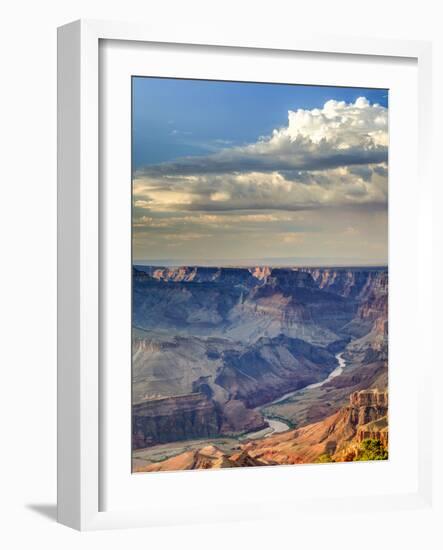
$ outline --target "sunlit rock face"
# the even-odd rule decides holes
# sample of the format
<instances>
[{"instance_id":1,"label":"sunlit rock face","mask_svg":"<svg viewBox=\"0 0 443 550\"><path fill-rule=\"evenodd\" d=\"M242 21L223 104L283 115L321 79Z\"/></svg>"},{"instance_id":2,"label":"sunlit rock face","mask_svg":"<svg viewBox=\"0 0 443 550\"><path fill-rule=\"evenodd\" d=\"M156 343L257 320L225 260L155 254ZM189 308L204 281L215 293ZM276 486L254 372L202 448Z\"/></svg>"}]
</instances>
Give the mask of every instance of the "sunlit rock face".
<instances>
[{"instance_id":1,"label":"sunlit rock face","mask_svg":"<svg viewBox=\"0 0 443 550\"><path fill-rule=\"evenodd\" d=\"M318 422L268 438L242 444L235 452L224 452L215 446L208 446L198 450L186 452L160 463L138 468L138 471L151 471L237 467L295 464L318 461L320 457L324 457L322 461L340 462L358 459L362 442L366 440L380 442L381 448L386 450L388 445L388 392L375 389L353 392L348 399L348 403L335 413Z\"/></svg>"}]
</instances>

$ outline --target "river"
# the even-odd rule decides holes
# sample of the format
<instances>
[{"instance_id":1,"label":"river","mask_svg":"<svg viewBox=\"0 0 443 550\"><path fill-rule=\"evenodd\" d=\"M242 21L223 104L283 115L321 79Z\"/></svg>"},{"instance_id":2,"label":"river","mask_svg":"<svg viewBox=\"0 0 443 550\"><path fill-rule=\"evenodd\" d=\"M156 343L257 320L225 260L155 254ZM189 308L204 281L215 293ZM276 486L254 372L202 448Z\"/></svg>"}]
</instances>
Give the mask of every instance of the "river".
<instances>
[{"instance_id":1,"label":"river","mask_svg":"<svg viewBox=\"0 0 443 550\"><path fill-rule=\"evenodd\" d=\"M343 357L343 352L342 352L335 355L338 362L338 366L323 380L319 382L311 384L300 389L286 394L265 405L261 406L260 409L265 419L267 420L269 427L264 429L247 433L240 439L254 439L265 438L278 433L284 432L290 429L290 425L281 419L268 418L263 409L270 406L281 402L299 393L304 392L307 390L321 387L323 385L330 380L340 375L346 367L346 361Z\"/></svg>"}]
</instances>

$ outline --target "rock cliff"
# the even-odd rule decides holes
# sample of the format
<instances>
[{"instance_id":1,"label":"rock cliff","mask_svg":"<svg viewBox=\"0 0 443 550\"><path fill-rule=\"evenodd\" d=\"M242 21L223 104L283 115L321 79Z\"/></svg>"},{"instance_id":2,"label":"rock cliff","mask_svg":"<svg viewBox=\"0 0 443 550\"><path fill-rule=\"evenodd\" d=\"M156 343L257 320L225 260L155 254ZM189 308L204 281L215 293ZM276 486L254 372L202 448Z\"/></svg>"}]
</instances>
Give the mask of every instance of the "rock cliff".
<instances>
[{"instance_id":1,"label":"rock cliff","mask_svg":"<svg viewBox=\"0 0 443 550\"><path fill-rule=\"evenodd\" d=\"M214 469L238 467L265 466L270 465L260 460L253 458L245 451L243 451L229 455L225 453L215 446L211 445L198 450L189 451L168 459L159 463L135 468L135 472L145 472L168 471L204 469Z\"/></svg>"},{"instance_id":2,"label":"rock cliff","mask_svg":"<svg viewBox=\"0 0 443 550\"><path fill-rule=\"evenodd\" d=\"M194 437L199 438L219 434L221 420L214 403L207 399L205 395L197 393L149 400L133 405L133 448L139 448L158 443L174 440L181 440Z\"/></svg>"},{"instance_id":3,"label":"rock cliff","mask_svg":"<svg viewBox=\"0 0 443 550\"><path fill-rule=\"evenodd\" d=\"M293 430L258 441L251 442L245 446L245 450L254 457L265 461L270 460L282 464L292 464L308 462L315 462L320 456L325 455L329 457L330 461L339 461L352 460L355 455L355 444L360 442L364 439L378 439L387 445L388 437L387 421L388 407L388 396L387 392L371 389L352 393L349 398L349 404L323 420L299 429Z\"/></svg>"},{"instance_id":4,"label":"rock cliff","mask_svg":"<svg viewBox=\"0 0 443 550\"><path fill-rule=\"evenodd\" d=\"M242 401L232 400L223 407L203 393L195 393L183 395L152 399L133 405L133 449L146 447L160 443L192 439L216 437L222 433L240 432L244 430L256 430L264 428L268 425L257 411L246 408Z\"/></svg>"}]
</instances>

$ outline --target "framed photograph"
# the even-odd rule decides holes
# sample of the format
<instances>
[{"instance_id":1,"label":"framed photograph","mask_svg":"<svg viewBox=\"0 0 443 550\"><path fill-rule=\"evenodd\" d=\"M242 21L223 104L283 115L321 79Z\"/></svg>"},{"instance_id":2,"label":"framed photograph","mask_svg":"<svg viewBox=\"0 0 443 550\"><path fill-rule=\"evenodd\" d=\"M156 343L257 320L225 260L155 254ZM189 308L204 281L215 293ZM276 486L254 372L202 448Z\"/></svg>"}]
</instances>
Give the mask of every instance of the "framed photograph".
<instances>
[{"instance_id":1,"label":"framed photograph","mask_svg":"<svg viewBox=\"0 0 443 550\"><path fill-rule=\"evenodd\" d=\"M431 317L432 295L422 267L429 262L431 185L428 177L430 49L429 43L298 36L287 41L169 36L138 25L84 21L59 28L58 99L59 221L58 494L59 521L78 530L291 516L336 509L344 513L358 506L363 511L430 507L432 487L429 381L432 357L422 316Z\"/></svg>"}]
</instances>

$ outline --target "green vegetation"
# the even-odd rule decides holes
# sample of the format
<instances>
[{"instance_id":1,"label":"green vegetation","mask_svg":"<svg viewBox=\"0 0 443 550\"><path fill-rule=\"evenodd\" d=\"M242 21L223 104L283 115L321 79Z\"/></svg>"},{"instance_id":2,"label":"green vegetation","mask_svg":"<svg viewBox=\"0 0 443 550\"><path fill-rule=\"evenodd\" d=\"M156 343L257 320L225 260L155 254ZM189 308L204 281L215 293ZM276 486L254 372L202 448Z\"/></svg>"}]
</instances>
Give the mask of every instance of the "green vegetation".
<instances>
[{"instance_id":1,"label":"green vegetation","mask_svg":"<svg viewBox=\"0 0 443 550\"><path fill-rule=\"evenodd\" d=\"M315 462L318 463L331 463L336 461L331 457L331 456L329 453L324 453L317 458Z\"/></svg>"},{"instance_id":2,"label":"green vegetation","mask_svg":"<svg viewBox=\"0 0 443 550\"><path fill-rule=\"evenodd\" d=\"M388 460L388 452L382 443L382 442L376 439L364 439L361 443L356 455L353 461L363 461L384 460Z\"/></svg>"}]
</instances>

